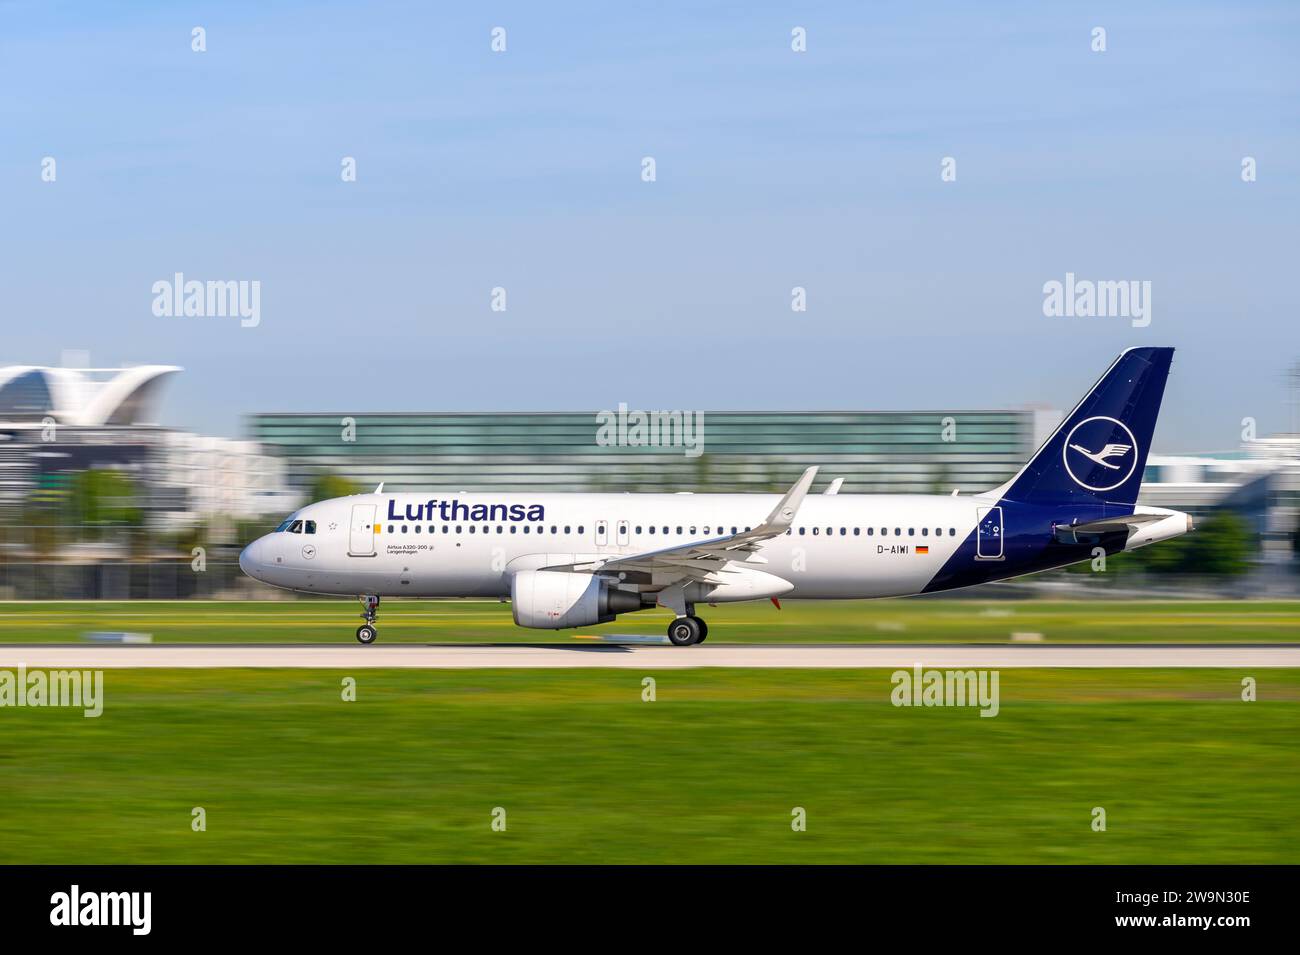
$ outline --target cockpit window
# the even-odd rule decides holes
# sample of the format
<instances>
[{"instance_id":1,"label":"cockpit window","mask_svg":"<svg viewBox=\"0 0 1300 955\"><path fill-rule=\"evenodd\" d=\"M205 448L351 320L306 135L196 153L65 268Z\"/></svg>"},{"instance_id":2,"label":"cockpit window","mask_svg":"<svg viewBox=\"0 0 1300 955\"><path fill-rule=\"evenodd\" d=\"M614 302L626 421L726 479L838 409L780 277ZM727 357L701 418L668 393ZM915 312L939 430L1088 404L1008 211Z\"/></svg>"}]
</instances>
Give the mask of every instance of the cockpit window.
<instances>
[{"instance_id":1,"label":"cockpit window","mask_svg":"<svg viewBox=\"0 0 1300 955\"><path fill-rule=\"evenodd\" d=\"M305 534L316 534L316 522L313 520L307 520L305 523Z\"/></svg>"},{"instance_id":2,"label":"cockpit window","mask_svg":"<svg viewBox=\"0 0 1300 955\"><path fill-rule=\"evenodd\" d=\"M292 523L292 519L287 519L281 523L275 530L276 533L283 532L287 531Z\"/></svg>"},{"instance_id":3,"label":"cockpit window","mask_svg":"<svg viewBox=\"0 0 1300 955\"><path fill-rule=\"evenodd\" d=\"M294 520L289 528L289 533L298 534L302 534L303 520Z\"/></svg>"}]
</instances>

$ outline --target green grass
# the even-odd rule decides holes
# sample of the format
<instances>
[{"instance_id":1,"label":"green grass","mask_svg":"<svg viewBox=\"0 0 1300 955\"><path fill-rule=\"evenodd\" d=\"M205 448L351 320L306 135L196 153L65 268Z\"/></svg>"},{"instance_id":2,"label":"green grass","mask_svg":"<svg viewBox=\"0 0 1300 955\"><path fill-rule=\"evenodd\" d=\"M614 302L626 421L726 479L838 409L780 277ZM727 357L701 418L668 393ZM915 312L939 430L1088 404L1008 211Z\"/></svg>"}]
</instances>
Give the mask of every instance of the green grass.
<instances>
[{"instance_id":1,"label":"green grass","mask_svg":"<svg viewBox=\"0 0 1300 955\"><path fill-rule=\"evenodd\" d=\"M699 608L710 624L710 643L789 642L1008 642L1014 632L1040 633L1046 643L1143 642L1295 642L1300 631L1300 601L992 601L928 600L785 602L781 611L766 602ZM293 601L175 602L69 602L0 604L0 640L19 642L79 642L88 631L124 630L151 634L155 642L352 642L360 608L355 601L299 600ZM379 625L381 643L582 641L613 633L662 634L670 617L666 611L645 611L599 627L557 632L520 629L513 624L509 606L498 602L390 600L380 607Z\"/></svg>"},{"instance_id":2,"label":"green grass","mask_svg":"<svg viewBox=\"0 0 1300 955\"><path fill-rule=\"evenodd\" d=\"M221 862L848 862L1243 863L1294 862L1300 855L1300 671L1258 670L1259 702L1240 702L1241 670L1018 670L1001 672L1001 713L989 720L973 709L915 709L890 706L888 671L657 670L657 702L641 702L643 674L633 671L114 671L105 672L105 714L88 720L75 710L0 708L0 863ZM507 810L508 831L492 832L489 815L497 805ZM1106 833L1091 831L1091 810L1100 805L1109 814ZM191 808L207 809L207 832L191 832ZM357 678L357 702L339 699L344 676ZM807 810L808 831L791 832L791 809Z\"/></svg>"}]
</instances>

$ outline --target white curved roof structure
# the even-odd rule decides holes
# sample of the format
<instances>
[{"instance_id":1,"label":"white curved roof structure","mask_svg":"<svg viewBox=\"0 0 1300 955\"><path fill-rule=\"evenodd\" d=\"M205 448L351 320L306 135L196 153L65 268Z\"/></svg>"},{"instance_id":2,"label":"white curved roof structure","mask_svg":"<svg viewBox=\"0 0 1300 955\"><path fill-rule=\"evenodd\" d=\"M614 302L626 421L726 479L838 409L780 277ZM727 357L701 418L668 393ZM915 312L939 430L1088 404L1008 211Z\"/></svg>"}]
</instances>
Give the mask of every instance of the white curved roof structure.
<instances>
[{"instance_id":1,"label":"white curved roof structure","mask_svg":"<svg viewBox=\"0 0 1300 955\"><path fill-rule=\"evenodd\" d=\"M0 422L38 421L48 416L63 424L81 426L125 425L155 423L162 382L171 375L182 370L178 366L145 365L119 369L78 369L29 366L0 367Z\"/></svg>"}]
</instances>

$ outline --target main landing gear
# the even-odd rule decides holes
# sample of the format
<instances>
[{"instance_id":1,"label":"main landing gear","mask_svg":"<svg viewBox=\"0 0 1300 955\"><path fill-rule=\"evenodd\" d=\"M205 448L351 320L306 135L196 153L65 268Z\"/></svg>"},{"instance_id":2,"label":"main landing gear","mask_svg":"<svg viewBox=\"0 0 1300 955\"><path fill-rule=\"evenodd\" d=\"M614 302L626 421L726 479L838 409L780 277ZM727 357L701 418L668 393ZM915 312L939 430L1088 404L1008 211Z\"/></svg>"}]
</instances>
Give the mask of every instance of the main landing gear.
<instances>
[{"instance_id":1,"label":"main landing gear","mask_svg":"<svg viewBox=\"0 0 1300 955\"><path fill-rule=\"evenodd\" d=\"M688 646L701 643L707 638L708 628L704 620L691 614L676 618L668 627L667 634L671 643L676 646Z\"/></svg>"},{"instance_id":2,"label":"main landing gear","mask_svg":"<svg viewBox=\"0 0 1300 955\"><path fill-rule=\"evenodd\" d=\"M377 639L377 632L374 625L377 617L377 608L380 602L380 597L373 595L363 595L358 598L365 609L361 615L366 622L356 630L356 638L362 645L370 645Z\"/></svg>"}]
</instances>

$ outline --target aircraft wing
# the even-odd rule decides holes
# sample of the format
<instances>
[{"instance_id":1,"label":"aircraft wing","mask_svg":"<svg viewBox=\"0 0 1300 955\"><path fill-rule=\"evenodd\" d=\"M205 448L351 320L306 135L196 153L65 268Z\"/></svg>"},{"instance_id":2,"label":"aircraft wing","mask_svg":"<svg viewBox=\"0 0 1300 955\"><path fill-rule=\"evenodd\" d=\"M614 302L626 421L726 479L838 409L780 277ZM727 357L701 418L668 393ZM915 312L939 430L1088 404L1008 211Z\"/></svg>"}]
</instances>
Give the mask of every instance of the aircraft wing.
<instances>
[{"instance_id":1,"label":"aircraft wing","mask_svg":"<svg viewBox=\"0 0 1300 955\"><path fill-rule=\"evenodd\" d=\"M766 541L784 534L791 525L819 469L815 466L807 469L760 525L733 535L698 540L635 555L619 556L582 563L544 568L550 570L567 570L605 574L648 574L655 583L719 582L715 576L730 562L747 560Z\"/></svg>"}]
</instances>

